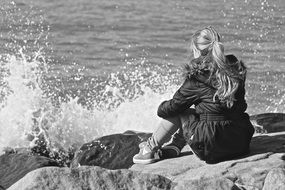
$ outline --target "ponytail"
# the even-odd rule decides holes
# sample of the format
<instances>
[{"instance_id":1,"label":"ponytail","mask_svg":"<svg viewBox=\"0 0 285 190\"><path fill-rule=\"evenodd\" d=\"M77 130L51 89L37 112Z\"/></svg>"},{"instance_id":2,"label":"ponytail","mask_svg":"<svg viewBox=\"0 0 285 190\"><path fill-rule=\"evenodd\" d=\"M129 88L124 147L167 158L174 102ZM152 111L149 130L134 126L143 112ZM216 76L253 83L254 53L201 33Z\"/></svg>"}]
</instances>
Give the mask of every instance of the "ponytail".
<instances>
[{"instance_id":1,"label":"ponytail","mask_svg":"<svg viewBox=\"0 0 285 190\"><path fill-rule=\"evenodd\" d=\"M228 108L232 107L234 103L235 99L235 94L239 86L240 80L238 79L244 78L244 74L241 78L239 75L239 69L243 63L238 61L236 58L235 62L230 63L230 60L226 60L226 56L225 58L223 44L220 42L215 41L213 44L212 52L212 56L214 64L216 65L215 74L217 81L217 90L214 95L213 98L213 102L217 99L226 104Z\"/></svg>"},{"instance_id":2,"label":"ponytail","mask_svg":"<svg viewBox=\"0 0 285 190\"><path fill-rule=\"evenodd\" d=\"M242 61L238 61L236 57L232 55L231 60L227 59L224 54L224 47L220 40L220 36L212 27L208 27L204 29L196 32L193 36L193 38L196 37L196 39L192 39L193 46L197 49L201 51L201 55L205 57L204 58L203 62L209 62L209 68L211 72L211 78L213 75L216 80L214 87L217 89L213 97L213 101L219 100L223 103L225 103L228 108L232 107L234 103L235 99L235 94L239 86L241 79L243 83L245 79L246 69Z\"/></svg>"},{"instance_id":3,"label":"ponytail","mask_svg":"<svg viewBox=\"0 0 285 190\"><path fill-rule=\"evenodd\" d=\"M213 60L217 65L221 66L225 64L224 46L223 45L221 42L215 41L212 44L212 56Z\"/></svg>"}]
</instances>

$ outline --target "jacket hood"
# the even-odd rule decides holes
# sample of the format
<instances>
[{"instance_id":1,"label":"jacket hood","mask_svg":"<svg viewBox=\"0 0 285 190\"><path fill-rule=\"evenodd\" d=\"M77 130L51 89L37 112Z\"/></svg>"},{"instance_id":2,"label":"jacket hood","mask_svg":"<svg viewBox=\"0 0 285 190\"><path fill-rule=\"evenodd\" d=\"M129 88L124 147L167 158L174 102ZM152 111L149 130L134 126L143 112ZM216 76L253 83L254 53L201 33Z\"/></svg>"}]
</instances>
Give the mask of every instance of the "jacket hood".
<instances>
[{"instance_id":1,"label":"jacket hood","mask_svg":"<svg viewBox=\"0 0 285 190\"><path fill-rule=\"evenodd\" d=\"M215 77L211 73L211 71L209 67L209 62L213 61L213 60L207 57L203 56L200 57L192 60L191 61L190 63L185 65L185 76L190 78L194 78L203 83L212 87L216 89L217 85L217 81ZM240 64L238 64L242 68L233 68L233 70L245 70L245 65L244 67L243 62L239 61L233 54L230 54L225 56L226 60L227 63L228 61L228 65L232 67L236 66L237 64L233 64L233 63L240 62ZM242 79L244 76L244 74L240 75L242 76L236 75Z\"/></svg>"},{"instance_id":2,"label":"jacket hood","mask_svg":"<svg viewBox=\"0 0 285 190\"><path fill-rule=\"evenodd\" d=\"M203 62L203 57L199 57L201 58L194 59L188 64L185 65L185 73L184 75L189 78L194 78L200 82L212 87L215 88L216 85L214 84L216 80L215 81L215 77L211 74L210 68L209 70L207 62Z\"/></svg>"}]
</instances>

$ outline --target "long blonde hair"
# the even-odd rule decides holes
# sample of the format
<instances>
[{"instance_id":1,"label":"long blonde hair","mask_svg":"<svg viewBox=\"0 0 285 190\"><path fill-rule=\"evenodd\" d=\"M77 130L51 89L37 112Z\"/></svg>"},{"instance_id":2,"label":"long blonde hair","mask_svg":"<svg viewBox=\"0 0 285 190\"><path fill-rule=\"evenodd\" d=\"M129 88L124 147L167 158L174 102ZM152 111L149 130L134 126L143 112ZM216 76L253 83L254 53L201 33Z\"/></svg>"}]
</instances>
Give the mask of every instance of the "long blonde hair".
<instances>
[{"instance_id":1,"label":"long blonde hair","mask_svg":"<svg viewBox=\"0 0 285 190\"><path fill-rule=\"evenodd\" d=\"M240 82L244 82L246 74L246 68L242 61L234 60L227 60L224 54L224 47L220 40L220 35L213 27L209 26L201 30L199 30L193 34L191 42L191 46L192 50L200 53L200 58L203 65L206 65L207 69L210 71L210 75L209 79L215 79L214 87L217 89L213 97L213 101L218 99L222 102L226 103L227 107L232 107L235 100L235 93L239 86Z\"/></svg>"}]
</instances>

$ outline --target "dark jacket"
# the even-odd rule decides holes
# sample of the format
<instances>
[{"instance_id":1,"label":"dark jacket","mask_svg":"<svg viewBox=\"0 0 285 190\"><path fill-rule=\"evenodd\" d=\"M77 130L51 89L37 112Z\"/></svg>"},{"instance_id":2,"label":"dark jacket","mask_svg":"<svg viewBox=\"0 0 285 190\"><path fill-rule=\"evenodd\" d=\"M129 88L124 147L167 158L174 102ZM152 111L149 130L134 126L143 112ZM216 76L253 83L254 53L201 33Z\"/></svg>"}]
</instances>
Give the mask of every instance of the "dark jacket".
<instances>
[{"instance_id":1,"label":"dark jacket","mask_svg":"<svg viewBox=\"0 0 285 190\"><path fill-rule=\"evenodd\" d=\"M254 130L247 113L244 111L248 108L244 98L245 94L244 82L241 83L235 95L236 100L231 108L227 108L225 104L218 101L213 102L213 96L217 90L212 85L208 83L208 77L203 75L195 75L197 76L187 77L182 85L174 95L172 99L161 103L158 109L157 113L159 117L166 118L177 116L187 110L190 106L195 105L196 113L194 119L191 119L183 125L184 136L193 151L200 159L204 160L208 163L214 163L225 160L230 159L247 154L249 150L249 146Z\"/></svg>"}]
</instances>

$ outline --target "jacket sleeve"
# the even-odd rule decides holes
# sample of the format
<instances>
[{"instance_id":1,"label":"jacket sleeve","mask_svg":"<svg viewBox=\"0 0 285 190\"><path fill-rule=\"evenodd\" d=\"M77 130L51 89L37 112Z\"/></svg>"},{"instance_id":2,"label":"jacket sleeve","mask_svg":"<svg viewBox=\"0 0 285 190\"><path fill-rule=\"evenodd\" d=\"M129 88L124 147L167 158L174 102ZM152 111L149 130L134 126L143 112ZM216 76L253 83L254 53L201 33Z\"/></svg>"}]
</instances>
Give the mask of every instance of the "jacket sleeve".
<instances>
[{"instance_id":1,"label":"jacket sleeve","mask_svg":"<svg viewBox=\"0 0 285 190\"><path fill-rule=\"evenodd\" d=\"M164 118L173 117L178 115L182 113L192 105L196 103L199 99L199 92L200 90L198 89L196 83L198 82L193 79L186 78L186 79L180 88L177 90L172 99L162 102L158 108L157 113L158 116Z\"/></svg>"}]
</instances>

